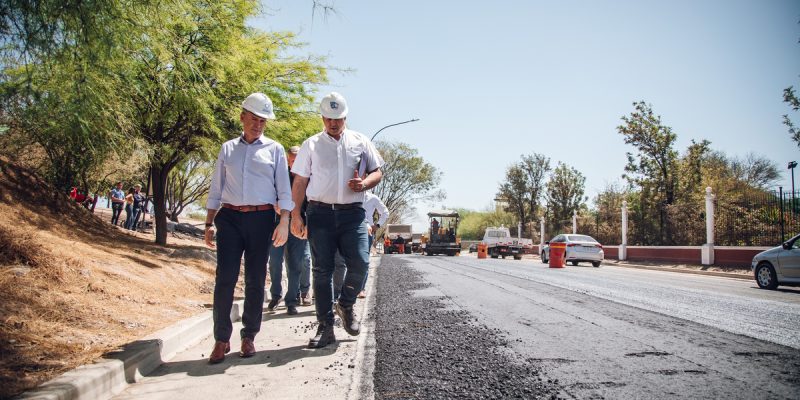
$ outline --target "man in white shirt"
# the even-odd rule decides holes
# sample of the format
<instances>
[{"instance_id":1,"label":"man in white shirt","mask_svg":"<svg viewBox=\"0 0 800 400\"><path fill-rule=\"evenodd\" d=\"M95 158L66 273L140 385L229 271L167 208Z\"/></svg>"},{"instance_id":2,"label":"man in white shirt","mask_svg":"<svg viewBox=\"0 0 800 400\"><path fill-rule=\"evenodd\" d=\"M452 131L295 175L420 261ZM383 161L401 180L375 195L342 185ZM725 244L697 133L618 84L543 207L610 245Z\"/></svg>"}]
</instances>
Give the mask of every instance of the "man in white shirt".
<instances>
[{"instance_id":1,"label":"man in white shirt","mask_svg":"<svg viewBox=\"0 0 800 400\"><path fill-rule=\"evenodd\" d=\"M292 168L295 174L292 193L295 204L301 204L307 196L306 224L302 219L299 208L292 211L291 230L295 236L309 239L313 261L313 283L316 299L316 314L320 325L314 338L309 341L309 348L320 348L335 341L333 328L334 318L334 299L333 290L334 256L338 249L349 268L340 295L335 304L335 312L341 317L343 327L347 333L354 336L359 334L360 326L353 311L353 307L364 280L365 273L369 264L368 229L364 221L366 217L363 206L365 191L377 185L382 177L381 168L384 161L370 140L360 133L345 128L345 124L348 108L346 101L340 94L333 92L323 98L320 107L325 130L309 138L303 143ZM367 175L362 180L361 169Z\"/></svg>"},{"instance_id":2,"label":"man in white shirt","mask_svg":"<svg viewBox=\"0 0 800 400\"><path fill-rule=\"evenodd\" d=\"M205 241L210 248L217 248L217 263L213 310L215 344L209 359L210 364L222 362L229 351L232 328L230 317L235 286L238 279L241 261L244 254L245 296L241 332L241 357L252 357L255 353L254 339L261 325L269 246L281 246L286 242L288 234L289 213L294 207L291 197L291 190L286 156L282 145L262 135L267 121L275 118L271 100L263 93L253 93L243 101L240 119L244 129L242 135L223 144L219 153L208 196ZM279 206L281 213L280 223L276 225L275 205ZM211 241L214 237L214 224L217 228L216 245Z\"/></svg>"}]
</instances>

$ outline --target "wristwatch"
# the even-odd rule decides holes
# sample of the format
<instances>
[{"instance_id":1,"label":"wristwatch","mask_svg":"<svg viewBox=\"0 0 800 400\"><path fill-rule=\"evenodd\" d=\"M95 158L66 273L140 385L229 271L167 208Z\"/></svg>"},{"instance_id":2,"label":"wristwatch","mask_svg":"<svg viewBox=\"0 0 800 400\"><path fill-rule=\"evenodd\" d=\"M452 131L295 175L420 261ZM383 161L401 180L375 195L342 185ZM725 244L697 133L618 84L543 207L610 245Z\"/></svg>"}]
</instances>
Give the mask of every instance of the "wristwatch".
<instances>
[{"instance_id":1,"label":"wristwatch","mask_svg":"<svg viewBox=\"0 0 800 400\"><path fill-rule=\"evenodd\" d=\"M213 223L205 223L205 228L209 228L213 226Z\"/></svg>"}]
</instances>

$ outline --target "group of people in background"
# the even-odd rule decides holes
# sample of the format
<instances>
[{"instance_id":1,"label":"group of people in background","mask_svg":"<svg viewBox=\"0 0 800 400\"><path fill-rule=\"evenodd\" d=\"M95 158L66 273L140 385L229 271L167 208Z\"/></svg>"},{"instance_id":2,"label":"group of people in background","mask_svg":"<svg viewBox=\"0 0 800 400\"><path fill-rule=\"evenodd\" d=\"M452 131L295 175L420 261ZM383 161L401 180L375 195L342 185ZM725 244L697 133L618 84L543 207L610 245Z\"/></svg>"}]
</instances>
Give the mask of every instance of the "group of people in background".
<instances>
[{"instance_id":1,"label":"group of people in background","mask_svg":"<svg viewBox=\"0 0 800 400\"><path fill-rule=\"evenodd\" d=\"M127 194L123 190L123 186L122 182L117 182L110 192L109 197L111 202L112 214L111 221L112 225L120 225L120 216L123 209L125 210L125 219L121 225L126 229L131 230L135 230L138 220L141 215L145 202L145 197L141 192L141 184L136 184L128 189Z\"/></svg>"},{"instance_id":2,"label":"group of people in background","mask_svg":"<svg viewBox=\"0 0 800 400\"><path fill-rule=\"evenodd\" d=\"M275 119L272 101L262 93L253 93L244 100L240 115L243 131L240 136L223 144L218 156L206 207L205 243L218 251L213 310L215 344L209 359L210 364L222 362L231 348L232 323L230 319L234 291L243 257L245 294L242 320L240 357L250 357L256 353L254 339L260 330L267 269L271 276L270 300L267 309L273 311L282 298L281 276L285 260L288 280L285 302L288 314L297 314L297 305L310 305L309 292L313 288L315 312L319 324L316 334L309 341L308 348L320 348L336 341L334 333L334 315L338 315L346 332L353 336L360 334L360 324L354 311L354 304L364 289L369 263L370 236L385 219L373 222L373 211L368 210L368 190L380 183L384 161L372 142L364 135L346 128L347 102L340 94L333 92L321 99L320 111L325 129L304 141L301 146L290 148L288 157L281 145L263 135L268 120ZM341 258L346 271L340 282L334 283L337 253Z\"/></svg>"}]
</instances>

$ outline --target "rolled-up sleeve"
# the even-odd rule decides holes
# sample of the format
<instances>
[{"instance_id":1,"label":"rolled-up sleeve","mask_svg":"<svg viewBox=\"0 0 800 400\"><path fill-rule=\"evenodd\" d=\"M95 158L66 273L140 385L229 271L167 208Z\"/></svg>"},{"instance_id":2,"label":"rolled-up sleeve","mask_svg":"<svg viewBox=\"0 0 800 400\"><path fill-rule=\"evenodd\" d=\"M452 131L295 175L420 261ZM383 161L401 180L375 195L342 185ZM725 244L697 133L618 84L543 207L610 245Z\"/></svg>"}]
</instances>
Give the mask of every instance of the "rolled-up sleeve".
<instances>
[{"instance_id":1,"label":"rolled-up sleeve","mask_svg":"<svg viewBox=\"0 0 800 400\"><path fill-rule=\"evenodd\" d=\"M221 205L222 188L224 187L224 176L225 178L224 169L225 168L224 161L224 148L220 150L212 177L209 191L207 199L206 208L210 210L218 210Z\"/></svg>"},{"instance_id":2,"label":"rolled-up sleeve","mask_svg":"<svg viewBox=\"0 0 800 400\"><path fill-rule=\"evenodd\" d=\"M376 196L377 207L376 208L379 214L378 224L381 226L385 226L387 219L388 221L389 211L385 204Z\"/></svg>"},{"instance_id":3,"label":"rolled-up sleeve","mask_svg":"<svg viewBox=\"0 0 800 400\"><path fill-rule=\"evenodd\" d=\"M276 162L275 169L275 175L274 179L278 205L281 210L292 211L295 205L292 199L291 187L288 169L288 163L283 146L277 146L275 157Z\"/></svg>"},{"instance_id":4,"label":"rolled-up sleeve","mask_svg":"<svg viewBox=\"0 0 800 400\"><path fill-rule=\"evenodd\" d=\"M311 177L311 169L312 165L311 160L311 151L310 147L309 140L306 140L302 145L295 159L295 162L293 163L292 172L300 176L307 178Z\"/></svg>"},{"instance_id":5,"label":"rolled-up sleeve","mask_svg":"<svg viewBox=\"0 0 800 400\"><path fill-rule=\"evenodd\" d=\"M377 150L372 141L367 140L366 144L367 166L367 172L371 173L382 167L384 165L384 161L378 150Z\"/></svg>"}]
</instances>

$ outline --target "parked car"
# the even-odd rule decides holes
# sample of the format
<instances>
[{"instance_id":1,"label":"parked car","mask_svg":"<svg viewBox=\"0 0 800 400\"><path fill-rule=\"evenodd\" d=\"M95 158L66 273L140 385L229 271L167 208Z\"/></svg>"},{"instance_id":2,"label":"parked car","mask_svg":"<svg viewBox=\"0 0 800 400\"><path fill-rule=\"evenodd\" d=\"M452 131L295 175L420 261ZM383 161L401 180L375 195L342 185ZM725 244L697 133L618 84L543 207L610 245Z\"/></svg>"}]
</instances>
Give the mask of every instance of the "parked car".
<instances>
[{"instance_id":1,"label":"parked car","mask_svg":"<svg viewBox=\"0 0 800 400\"><path fill-rule=\"evenodd\" d=\"M800 235L797 235L785 242L780 246L764 251L755 255L752 261L751 266L756 281L759 287L765 289L775 289L780 285L795 286L800 285Z\"/></svg>"},{"instance_id":2,"label":"parked car","mask_svg":"<svg viewBox=\"0 0 800 400\"><path fill-rule=\"evenodd\" d=\"M591 262L594 267L599 267L604 259L604 252L600 243L590 236L577 234L559 234L545 244L540 252L542 263L548 263L550 258L550 243L566 243L566 251L565 260L573 265L577 265L581 262Z\"/></svg>"},{"instance_id":3,"label":"parked car","mask_svg":"<svg viewBox=\"0 0 800 400\"><path fill-rule=\"evenodd\" d=\"M471 253L477 252L477 243L474 243L470 245L468 249L470 254Z\"/></svg>"}]
</instances>

